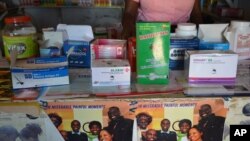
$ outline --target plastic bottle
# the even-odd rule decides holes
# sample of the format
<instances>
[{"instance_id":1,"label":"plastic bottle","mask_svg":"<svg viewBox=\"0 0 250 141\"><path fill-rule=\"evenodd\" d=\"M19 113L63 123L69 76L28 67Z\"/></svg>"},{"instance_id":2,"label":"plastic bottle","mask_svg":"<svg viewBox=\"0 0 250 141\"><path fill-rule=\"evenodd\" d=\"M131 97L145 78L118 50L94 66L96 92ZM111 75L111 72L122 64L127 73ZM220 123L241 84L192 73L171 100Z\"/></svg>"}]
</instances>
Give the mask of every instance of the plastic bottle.
<instances>
[{"instance_id":1,"label":"plastic bottle","mask_svg":"<svg viewBox=\"0 0 250 141\"><path fill-rule=\"evenodd\" d=\"M177 26L176 30L175 31L176 36L181 37L191 37L189 36L195 37L197 36L197 32L196 25L193 23L179 23Z\"/></svg>"},{"instance_id":2,"label":"plastic bottle","mask_svg":"<svg viewBox=\"0 0 250 141\"><path fill-rule=\"evenodd\" d=\"M28 16L16 16L12 17L8 17L4 19L5 25L3 29L3 32L2 37L3 35L4 53L5 56L8 60L10 57L10 52L15 49L17 49L18 53L17 55L17 59L22 59L34 57L38 55L39 54L38 49L37 38L37 34L36 29L31 22L31 18Z\"/></svg>"}]
</instances>

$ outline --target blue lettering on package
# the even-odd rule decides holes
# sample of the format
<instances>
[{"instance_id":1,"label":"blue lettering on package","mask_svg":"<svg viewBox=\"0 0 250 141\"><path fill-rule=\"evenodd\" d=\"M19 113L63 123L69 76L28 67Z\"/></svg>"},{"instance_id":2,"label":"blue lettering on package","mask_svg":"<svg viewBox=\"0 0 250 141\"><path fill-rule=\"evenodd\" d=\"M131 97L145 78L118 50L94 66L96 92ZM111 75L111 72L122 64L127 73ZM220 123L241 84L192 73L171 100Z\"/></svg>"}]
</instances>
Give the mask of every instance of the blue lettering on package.
<instances>
[{"instance_id":1,"label":"blue lettering on package","mask_svg":"<svg viewBox=\"0 0 250 141\"><path fill-rule=\"evenodd\" d=\"M50 78L61 77L68 76L68 67L66 66L64 67L51 68L41 69L11 69L12 73L16 73L23 74L25 79L41 79Z\"/></svg>"},{"instance_id":2,"label":"blue lettering on package","mask_svg":"<svg viewBox=\"0 0 250 141\"><path fill-rule=\"evenodd\" d=\"M67 57L65 56L62 56L58 57L45 57L35 58L27 59L27 64L45 64L56 63L67 62Z\"/></svg>"},{"instance_id":3,"label":"blue lettering on package","mask_svg":"<svg viewBox=\"0 0 250 141\"><path fill-rule=\"evenodd\" d=\"M49 71L39 72L34 72L33 74L33 78L36 79L43 79L50 78L61 77L68 76L68 69L65 67L59 67L61 68L50 69Z\"/></svg>"},{"instance_id":4,"label":"blue lettering on package","mask_svg":"<svg viewBox=\"0 0 250 141\"><path fill-rule=\"evenodd\" d=\"M67 55L68 55L68 62L70 67L75 67L90 68L90 46L89 42L79 41L66 41L63 46L64 54ZM71 48L73 48L73 51L68 54L68 53Z\"/></svg>"},{"instance_id":5,"label":"blue lettering on package","mask_svg":"<svg viewBox=\"0 0 250 141\"><path fill-rule=\"evenodd\" d=\"M199 46L199 50L229 50L229 43L227 42L207 42L201 41Z\"/></svg>"},{"instance_id":6,"label":"blue lettering on package","mask_svg":"<svg viewBox=\"0 0 250 141\"><path fill-rule=\"evenodd\" d=\"M171 38L170 41L170 51L169 58L170 56L169 68L172 70L183 70L184 68L184 63L185 51L188 50L198 50L199 46L199 40L196 36L195 38L187 39L175 38Z\"/></svg>"}]
</instances>

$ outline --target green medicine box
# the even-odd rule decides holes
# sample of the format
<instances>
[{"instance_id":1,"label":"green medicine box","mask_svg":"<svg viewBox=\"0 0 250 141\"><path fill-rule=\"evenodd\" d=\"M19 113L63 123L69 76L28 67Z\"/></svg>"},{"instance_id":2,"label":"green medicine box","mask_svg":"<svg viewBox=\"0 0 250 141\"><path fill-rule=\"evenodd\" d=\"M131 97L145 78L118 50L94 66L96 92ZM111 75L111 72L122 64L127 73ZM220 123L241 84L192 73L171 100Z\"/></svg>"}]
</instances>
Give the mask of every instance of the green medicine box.
<instances>
[{"instance_id":1,"label":"green medicine box","mask_svg":"<svg viewBox=\"0 0 250 141\"><path fill-rule=\"evenodd\" d=\"M170 23L168 22L137 22L136 25L136 41L137 45L136 49L137 49L136 53L137 57L136 61L137 65L137 83L140 84L168 84L169 82L169 59L170 37Z\"/></svg>"}]
</instances>

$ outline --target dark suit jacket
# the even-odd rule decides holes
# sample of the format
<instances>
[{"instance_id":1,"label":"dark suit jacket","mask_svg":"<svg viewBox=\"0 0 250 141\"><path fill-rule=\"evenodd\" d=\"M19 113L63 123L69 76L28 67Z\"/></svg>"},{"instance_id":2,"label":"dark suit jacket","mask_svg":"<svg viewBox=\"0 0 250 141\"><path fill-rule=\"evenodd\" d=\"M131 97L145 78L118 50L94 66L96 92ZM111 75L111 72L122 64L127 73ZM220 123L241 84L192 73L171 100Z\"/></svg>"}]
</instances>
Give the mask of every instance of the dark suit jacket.
<instances>
[{"instance_id":1,"label":"dark suit jacket","mask_svg":"<svg viewBox=\"0 0 250 141\"><path fill-rule=\"evenodd\" d=\"M198 127L202 129L203 133L203 141L222 141L224 126L225 118L223 117L217 116L214 114L212 114L207 117L200 120L198 124Z\"/></svg>"},{"instance_id":2,"label":"dark suit jacket","mask_svg":"<svg viewBox=\"0 0 250 141\"><path fill-rule=\"evenodd\" d=\"M175 132L171 131L168 132L170 133L161 133L161 130L158 130L157 133L157 141L177 141L177 134Z\"/></svg>"},{"instance_id":3,"label":"dark suit jacket","mask_svg":"<svg viewBox=\"0 0 250 141\"><path fill-rule=\"evenodd\" d=\"M82 132L79 134L72 134L71 130L69 133L68 131L68 141L88 141L88 139L87 134Z\"/></svg>"},{"instance_id":4,"label":"dark suit jacket","mask_svg":"<svg viewBox=\"0 0 250 141\"><path fill-rule=\"evenodd\" d=\"M113 121L109 122L108 128L112 129L113 131L113 141L132 141L133 127L133 120L124 118L122 115L121 117L120 117L115 121Z\"/></svg>"}]
</instances>

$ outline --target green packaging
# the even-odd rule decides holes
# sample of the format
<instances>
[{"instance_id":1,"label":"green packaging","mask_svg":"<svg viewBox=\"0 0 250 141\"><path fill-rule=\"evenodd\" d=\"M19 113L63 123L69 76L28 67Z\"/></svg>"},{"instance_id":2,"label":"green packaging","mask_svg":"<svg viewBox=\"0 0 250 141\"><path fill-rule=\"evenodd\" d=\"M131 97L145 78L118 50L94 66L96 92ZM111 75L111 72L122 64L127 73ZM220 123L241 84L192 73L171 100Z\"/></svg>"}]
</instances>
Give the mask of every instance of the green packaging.
<instances>
[{"instance_id":1,"label":"green packaging","mask_svg":"<svg viewBox=\"0 0 250 141\"><path fill-rule=\"evenodd\" d=\"M136 41L137 45L136 49L137 77L137 83L142 84L168 84L169 82L169 59L170 37L170 23L168 22L137 22L136 25Z\"/></svg>"}]
</instances>

